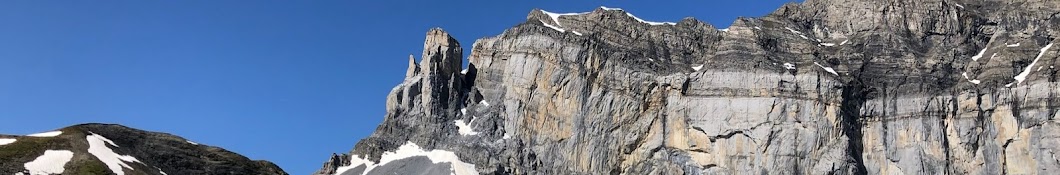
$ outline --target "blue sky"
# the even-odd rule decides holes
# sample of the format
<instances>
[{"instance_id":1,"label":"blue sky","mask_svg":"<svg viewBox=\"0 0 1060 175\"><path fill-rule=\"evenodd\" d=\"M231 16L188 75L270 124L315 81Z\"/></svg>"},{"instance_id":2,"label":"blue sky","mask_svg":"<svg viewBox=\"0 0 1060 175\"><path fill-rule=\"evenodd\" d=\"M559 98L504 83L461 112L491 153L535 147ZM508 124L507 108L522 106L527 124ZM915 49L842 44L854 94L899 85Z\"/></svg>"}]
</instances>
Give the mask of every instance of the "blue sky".
<instances>
[{"instance_id":1,"label":"blue sky","mask_svg":"<svg viewBox=\"0 0 1060 175\"><path fill-rule=\"evenodd\" d=\"M555 12L584 12L602 6L622 8L644 19L654 21L677 21L689 15L723 28L739 16L761 16L792 0L740 0L663 2L655 1L485 1L340 1L328 0L294 1L263 0L259 1L195 0L41 1L16 0L0 2L0 120L0 134L27 134L87 122L116 123L142 129L176 134L200 143L222 147L253 158L273 161L292 174L308 174L316 170L331 153L349 151L356 142L373 131L384 115L385 95L403 79L409 53L419 57L425 32L431 27L442 27L468 47L478 38L495 35L523 21L531 9L539 8Z\"/></svg>"}]
</instances>

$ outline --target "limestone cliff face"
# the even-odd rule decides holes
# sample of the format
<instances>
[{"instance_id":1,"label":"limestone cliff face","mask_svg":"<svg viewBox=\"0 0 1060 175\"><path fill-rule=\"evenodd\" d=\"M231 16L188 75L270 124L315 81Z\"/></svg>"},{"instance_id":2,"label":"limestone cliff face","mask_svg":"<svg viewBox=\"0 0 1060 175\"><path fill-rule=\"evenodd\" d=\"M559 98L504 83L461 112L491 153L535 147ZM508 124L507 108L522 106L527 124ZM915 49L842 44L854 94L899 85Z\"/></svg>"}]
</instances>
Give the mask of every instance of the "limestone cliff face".
<instances>
[{"instance_id":1,"label":"limestone cliff face","mask_svg":"<svg viewBox=\"0 0 1060 175\"><path fill-rule=\"evenodd\" d=\"M762 18L741 18L724 30L690 18L672 24L644 21L620 9L601 8L585 13L559 14L534 9L524 22L499 35L474 42L467 71L458 71L463 59L459 44L440 29L429 30L421 63L410 62L406 79L388 96L386 118L373 135L359 142L349 154L334 155L317 174L467 173L498 174L962 174L1050 174L1059 170L1060 134L1058 84L1060 41L1060 0L973 1L933 0L809 0L800 4L788 4Z\"/></svg>"}]
</instances>

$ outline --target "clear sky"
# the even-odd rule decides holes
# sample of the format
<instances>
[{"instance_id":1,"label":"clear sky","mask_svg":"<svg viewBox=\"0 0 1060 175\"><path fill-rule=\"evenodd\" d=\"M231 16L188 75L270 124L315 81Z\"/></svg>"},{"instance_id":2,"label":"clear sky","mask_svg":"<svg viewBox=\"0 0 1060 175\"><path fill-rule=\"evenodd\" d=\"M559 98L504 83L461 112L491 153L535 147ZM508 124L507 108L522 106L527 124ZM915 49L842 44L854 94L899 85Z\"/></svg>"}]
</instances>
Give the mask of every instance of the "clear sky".
<instances>
[{"instance_id":1,"label":"clear sky","mask_svg":"<svg viewBox=\"0 0 1060 175\"><path fill-rule=\"evenodd\" d=\"M431 27L442 27L468 47L478 38L495 35L523 21L532 8L539 8L554 12L586 12L600 6L623 8L641 18L652 21L675 21L690 16L724 28L738 16L761 16L792 0L752 0L635 1L629 0L583 1L554 0L532 1L485 0L405 1L264 0L246 1L212 0L180 0L53 1L13 0L0 3L0 134L28 134L86 122L116 123L141 129L176 134L203 144L219 146L255 159L266 159L278 164L291 174L308 174L318 169L332 152L348 152L356 142L373 131L384 115L385 97L390 89L402 81L409 53L419 57L425 33Z\"/></svg>"}]
</instances>

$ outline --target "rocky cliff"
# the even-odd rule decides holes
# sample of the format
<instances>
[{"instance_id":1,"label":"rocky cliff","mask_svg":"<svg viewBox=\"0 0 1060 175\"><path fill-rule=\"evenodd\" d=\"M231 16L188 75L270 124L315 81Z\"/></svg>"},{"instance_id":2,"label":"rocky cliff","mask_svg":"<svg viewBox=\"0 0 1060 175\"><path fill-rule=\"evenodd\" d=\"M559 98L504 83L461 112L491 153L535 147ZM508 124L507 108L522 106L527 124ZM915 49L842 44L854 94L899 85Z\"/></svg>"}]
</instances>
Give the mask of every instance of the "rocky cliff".
<instances>
[{"instance_id":1,"label":"rocky cliff","mask_svg":"<svg viewBox=\"0 0 1060 175\"><path fill-rule=\"evenodd\" d=\"M1058 86L1060 59L1060 15L1060 0L889 0L808 0L801 4L790 3L763 17L738 19L729 28L719 29L690 17L674 23L645 21L621 9L602 7L586 13L554 13L533 9L525 21L496 36L475 41L466 70L458 70L464 59L458 42L440 29L429 30L420 63L410 58L406 79L389 93L385 120L371 136L360 141L350 153L333 155L317 174L776 174L1050 174L1060 170L1060 134Z\"/></svg>"},{"instance_id":2,"label":"rocky cliff","mask_svg":"<svg viewBox=\"0 0 1060 175\"><path fill-rule=\"evenodd\" d=\"M106 124L83 124L63 128L53 131L24 136L0 135L0 175L38 175L61 174L92 175L114 174L119 175L171 175L214 174L239 175L287 175L281 168L268 161L255 161L221 148L196 143L171 134L144 131L118 125Z\"/></svg>"}]
</instances>

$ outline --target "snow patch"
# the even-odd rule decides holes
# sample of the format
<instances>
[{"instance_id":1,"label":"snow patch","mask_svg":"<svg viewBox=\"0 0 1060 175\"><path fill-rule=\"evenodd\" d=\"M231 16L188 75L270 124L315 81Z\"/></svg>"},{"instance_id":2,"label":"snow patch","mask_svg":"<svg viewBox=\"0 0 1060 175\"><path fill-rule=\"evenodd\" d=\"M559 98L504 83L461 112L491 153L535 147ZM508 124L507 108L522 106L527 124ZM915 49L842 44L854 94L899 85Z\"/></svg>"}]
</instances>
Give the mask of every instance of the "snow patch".
<instances>
[{"instance_id":1,"label":"snow patch","mask_svg":"<svg viewBox=\"0 0 1060 175\"><path fill-rule=\"evenodd\" d=\"M696 66L692 67L692 69L695 69L693 70L698 71L704 67L704 65L703 64Z\"/></svg>"},{"instance_id":2,"label":"snow patch","mask_svg":"<svg viewBox=\"0 0 1060 175\"><path fill-rule=\"evenodd\" d=\"M124 162L132 162L143 163L133 157L126 155L119 155L106 145L110 145L116 147L120 147L110 140L100 135L91 132L86 138L89 144L88 152L104 163L114 173L118 175L124 175L123 167L131 170L135 169Z\"/></svg>"},{"instance_id":3,"label":"snow patch","mask_svg":"<svg viewBox=\"0 0 1060 175\"><path fill-rule=\"evenodd\" d=\"M562 26L559 21L559 17L561 16L574 15L579 15L588 14L588 12L578 13L555 13L542 10L540 11L547 15L557 24L561 26Z\"/></svg>"},{"instance_id":4,"label":"snow patch","mask_svg":"<svg viewBox=\"0 0 1060 175\"><path fill-rule=\"evenodd\" d=\"M640 22L649 24L650 25L674 25L677 23L669 22L661 22L647 21L637 17L630 13L626 12L625 14L630 17L631 17Z\"/></svg>"},{"instance_id":5,"label":"snow patch","mask_svg":"<svg viewBox=\"0 0 1060 175\"><path fill-rule=\"evenodd\" d=\"M351 155L350 164L351 165L338 167L335 174L342 174L352 169L362 165L366 167L363 171L362 175L366 174L376 167L382 166L390 162L407 158L419 156L423 156L426 157L436 164L441 163L450 163L452 167L452 171L451 174L458 175L477 175L478 173L474 164L470 164L459 160L459 158L454 152L443 150L432 150L428 151L411 142L407 142L396 150L383 153L378 164L367 159L367 157L362 158L358 155Z\"/></svg>"},{"instance_id":6,"label":"snow patch","mask_svg":"<svg viewBox=\"0 0 1060 175\"><path fill-rule=\"evenodd\" d=\"M483 100L479 102L481 103L479 104L486 106L490 106L490 105L487 101Z\"/></svg>"},{"instance_id":7,"label":"snow patch","mask_svg":"<svg viewBox=\"0 0 1060 175\"><path fill-rule=\"evenodd\" d=\"M584 35L581 33L576 31L572 31L572 33L576 34L576 35L580 36Z\"/></svg>"},{"instance_id":8,"label":"snow patch","mask_svg":"<svg viewBox=\"0 0 1060 175\"><path fill-rule=\"evenodd\" d=\"M471 125L475 119L473 116L470 122L464 122L464 120L455 120L454 122L458 129L459 134L466 136L473 135L477 135L480 133L475 131L474 131Z\"/></svg>"},{"instance_id":9,"label":"snow patch","mask_svg":"<svg viewBox=\"0 0 1060 175\"><path fill-rule=\"evenodd\" d=\"M57 136L62 134L62 131L51 131L47 132L32 134L26 136L35 137L52 137Z\"/></svg>"},{"instance_id":10,"label":"snow patch","mask_svg":"<svg viewBox=\"0 0 1060 175\"><path fill-rule=\"evenodd\" d=\"M12 138L0 138L0 145L6 145L14 142L17 141L16 139Z\"/></svg>"},{"instance_id":11,"label":"snow patch","mask_svg":"<svg viewBox=\"0 0 1060 175\"><path fill-rule=\"evenodd\" d=\"M509 134L505 133L502 138L503 139L510 139L511 137Z\"/></svg>"},{"instance_id":12,"label":"snow patch","mask_svg":"<svg viewBox=\"0 0 1060 175\"><path fill-rule=\"evenodd\" d=\"M469 69L464 68L466 69L462 69L460 73L461 74L467 74L468 70Z\"/></svg>"},{"instance_id":13,"label":"snow patch","mask_svg":"<svg viewBox=\"0 0 1060 175\"><path fill-rule=\"evenodd\" d=\"M803 34L802 33L802 32L797 31L789 27L785 27L785 29L786 29L793 33L794 34L798 35L802 38L805 39L809 39L808 37Z\"/></svg>"},{"instance_id":14,"label":"snow patch","mask_svg":"<svg viewBox=\"0 0 1060 175\"><path fill-rule=\"evenodd\" d=\"M796 69L796 65L792 63L784 63L783 65L786 69L790 70L794 70Z\"/></svg>"},{"instance_id":15,"label":"snow patch","mask_svg":"<svg viewBox=\"0 0 1060 175\"><path fill-rule=\"evenodd\" d=\"M565 30L556 26L551 25L543 21L542 20L542 24L547 27L551 28L562 33L566 31Z\"/></svg>"},{"instance_id":16,"label":"snow patch","mask_svg":"<svg viewBox=\"0 0 1060 175\"><path fill-rule=\"evenodd\" d=\"M627 13L626 11L625 16L629 16L632 17L638 21L654 25L667 24L672 25L677 23L671 22L661 22L649 21L638 18L636 17L638 16L634 16L628 12ZM613 7L601 6L600 7L601 9L602 7L604 11L623 11L622 8Z\"/></svg>"},{"instance_id":17,"label":"snow patch","mask_svg":"<svg viewBox=\"0 0 1060 175\"><path fill-rule=\"evenodd\" d=\"M1022 44L1019 43L1013 44L1009 44L1005 43L1007 44L1006 47L1018 47Z\"/></svg>"},{"instance_id":18,"label":"snow patch","mask_svg":"<svg viewBox=\"0 0 1060 175\"><path fill-rule=\"evenodd\" d=\"M981 82L982 81L975 79L977 80L970 79L968 75L967 76L967 72L963 72L962 74L965 79L974 84L980 84Z\"/></svg>"},{"instance_id":19,"label":"snow patch","mask_svg":"<svg viewBox=\"0 0 1060 175\"><path fill-rule=\"evenodd\" d=\"M829 47L834 46L837 44L833 43L820 43L821 46L827 46Z\"/></svg>"},{"instance_id":20,"label":"snow patch","mask_svg":"<svg viewBox=\"0 0 1060 175\"><path fill-rule=\"evenodd\" d=\"M195 145L199 145L200 144L189 140L185 140L187 143Z\"/></svg>"},{"instance_id":21,"label":"snow patch","mask_svg":"<svg viewBox=\"0 0 1060 175\"><path fill-rule=\"evenodd\" d=\"M846 45L844 44L848 43L849 39L847 40L842 41L839 45Z\"/></svg>"},{"instance_id":22,"label":"snow patch","mask_svg":"<svg viewBox=\"0 0 1060 175\"><path fill-rule=\"evenodd\" d=\"M542 10L539 10L543 13L550 17L552 20L556 25L552 25L547 22L543 21L541 21L543 25L563 33L567 30L563 29L559 19L560 16L575 15L581 15L586 14L589 12L577 13L555 13ZM571 32L579 36L583 34L578 32L574 31Z\"/></svg>"},{"instance_id":23,"label":"snow patch","mask_svg":"<svg viewBox=\"0 0 1060 175\"><path fill-rule=\"evenodd\" d=\"M462 115L466 115L467 111L467 109L465 108L463 108L460 110Z\"/></svg>"},{"instance_id":24,"label":"snow patch","mask_svg":"<svg viewBox=\"0 0 1060 175\"><path fill-rule=\"evenodd\" d=\"M954 4L958 7L961 8L965 8L963 5L959 4Z\"/></svg>"},{"instance_id":25,"label":"snow patch","mask_svg":"<svg viewBox=\"0 0 1060 175\"><path fill-rule=\"evenodd\" d=\"M988 48L989 47L982 49L978 54L972 57L973 61L976 61L983 56L983 53L984 55Z\"/></svg>"},{"instance_id":26,"label":"snow patch","mask_svg":"<svg viewBox=\"0 0 1060 175\"><path fill-rule=\"evenodd\" d=\"M65 170L64 165L71 160L73 156L73 152L66 150L46 150L43 155L38 157L32 161L24 164L24 168L30 172L28 173L32 175L41 174L62 174Z\"/></svg>"},{"instance_id":27,"label":"snow patch","mask_svg":"<svg viewBox=\"0 0 1060 175\"><path fill-rule=\"evenodd\" d=\"M814 64L824 69L828 72L838 76L838 74L834 69L830 67L826 67L816 62L814 62Z\"/></svg>"},{"instance_id":28,"label":"snow patch","mask_svg":"<svg viewBox=\"0 0 1060 175\"><path fill-rule=\"evenodd\" d=\"M1013 79L1017 80L1016 86L1017 84L1017 86L1023 82L1021 81L1024 81L1031 71L1031 69L1039 60L1046 52L1049 49L1053 46L1052 42L1041 49L1040 52L1037 57L1033 60L1031 64L1026 67L1024 71L1019 74Z\"/></svg>"},{"instance_id":29,"label":"snow patch","mask_svg":"<svg viewBox=\"0 0 1060 175\"><path fill-rule=\"evenodd\" d=\"M624 9L618 8L611 8L603 6L600 6L601 9L614 11L617 10L622 10Z\"/></svg>"},{"instance_id":30,"label":"snow patch","mask_svg":"<svg viewBox=\"0 0 1060 175\"><path fill-rule=\"evenodd\" d=\"M718 29L719 31L724 32L728 32L729 30L729 28L724 28L722 29Z\"/></svg>"}]
</instances>

